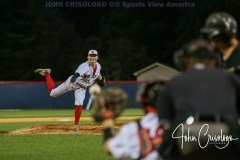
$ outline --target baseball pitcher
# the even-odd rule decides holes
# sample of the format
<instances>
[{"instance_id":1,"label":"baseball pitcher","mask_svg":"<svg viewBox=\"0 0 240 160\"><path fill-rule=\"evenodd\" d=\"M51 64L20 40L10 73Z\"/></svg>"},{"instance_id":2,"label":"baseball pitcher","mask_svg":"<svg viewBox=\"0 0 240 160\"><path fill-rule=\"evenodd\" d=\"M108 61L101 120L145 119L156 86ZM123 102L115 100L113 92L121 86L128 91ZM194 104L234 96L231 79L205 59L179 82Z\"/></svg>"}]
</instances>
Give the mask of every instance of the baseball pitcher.
<instances>
[{"instance_id":1,"label":"baseball pitcher","mask_svg":"<svg viewBox=\"0 0 240 160\"><path fill-rule=\"evenodd\" d=\"M45 77L47 84L48 90L50 94L51 97L57 97L63 94L72 90L75 90L75 120L73 128L74 131L77 131L79 129L78 126L82 111L83 102L85 97L87 87L93 84L97 79L103 83L100 84L104 85L105 80L103 76L100 74L101 66L97 61L98 59L98 52L95 50L90 50L87 57L88 61L85 62L80 65L79 66L73 75L70 76L66 81L55 88L55 85L50 75L51 71L50 69L39 69L35 70L35 73L37 73Z\"/></svg>"}]
</instances>

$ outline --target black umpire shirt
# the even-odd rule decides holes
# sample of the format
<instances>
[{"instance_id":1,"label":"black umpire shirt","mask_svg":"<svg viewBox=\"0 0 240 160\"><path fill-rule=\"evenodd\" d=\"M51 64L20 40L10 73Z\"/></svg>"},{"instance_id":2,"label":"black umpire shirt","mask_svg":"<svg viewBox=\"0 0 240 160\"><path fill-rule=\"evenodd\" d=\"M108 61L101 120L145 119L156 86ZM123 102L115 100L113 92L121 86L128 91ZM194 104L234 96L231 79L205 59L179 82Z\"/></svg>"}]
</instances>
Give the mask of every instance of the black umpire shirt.
<instances>
[{"instance_id":1,"label":"black umpire shirt","mask_svg":"<svg viewBox=\"0 0 240 160\"><path fill-rule=\"evenodd\" d=\"M172 120L177 117L187 117L191 115L195 115L197 113L201 115L211 115L218 114L223 117L229 118L235 121L239 116L240 86L240 82L239 77L227 72L213 68L206 67L202 64L198 64L193 68L188 70L181 76L169 82L163 92L159 93L156 103L156 106L158 111L159 119Z\"/></svg>"},{"instance_id":2,"label":"black umpire shirt","mask_svg":"<svg viewBox=\"0 0 240 160\"><path fill-rule=\"evenodd\" d=\"M223 67L230 71L236 73L239 77L240 75L240 45L238 45L233 51L230 57L225 61L223 61Z\"/></svg>"}]
</instances>

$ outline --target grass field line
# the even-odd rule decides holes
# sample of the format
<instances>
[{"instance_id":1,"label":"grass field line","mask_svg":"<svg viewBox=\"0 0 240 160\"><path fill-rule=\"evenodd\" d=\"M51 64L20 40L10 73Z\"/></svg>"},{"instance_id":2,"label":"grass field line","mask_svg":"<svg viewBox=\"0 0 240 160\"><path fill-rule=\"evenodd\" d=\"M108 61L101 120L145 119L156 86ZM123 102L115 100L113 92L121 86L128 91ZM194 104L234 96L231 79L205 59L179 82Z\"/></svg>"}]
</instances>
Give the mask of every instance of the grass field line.
<instances>
[{"instance_id":1,"label":"grass field line","mask_svg":"<svg viewBox=\"0 0 240 160\"><path fill-rule=\"evenodd\" d=\"M40 118L0 118L0 123L8 123L25 122L44 122L61 121L74 121L74 117L42 117ZM121 117L120 117L116 120L135 120L142 117L143 116L123 116ZM81 117L81 121L93 121L93 118L91 117Z\"/></svg>"}]
</instances>

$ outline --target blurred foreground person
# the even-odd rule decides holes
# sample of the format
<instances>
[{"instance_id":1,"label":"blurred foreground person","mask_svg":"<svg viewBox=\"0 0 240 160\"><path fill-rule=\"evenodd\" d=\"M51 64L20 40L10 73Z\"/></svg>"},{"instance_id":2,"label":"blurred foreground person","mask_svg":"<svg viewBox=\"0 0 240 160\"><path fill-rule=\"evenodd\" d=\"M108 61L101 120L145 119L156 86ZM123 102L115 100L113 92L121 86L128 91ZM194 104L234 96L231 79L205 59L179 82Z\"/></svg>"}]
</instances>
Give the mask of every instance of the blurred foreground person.
<instances>
[{"instance_id":1,"label":"blurred foreground person","mask_svg":"<svg viewBox=\"0 0 240 160\"><path fill-rule=\"evenodd\" d=\"M219 51L222 56L222 64L224 68L231 72L238 74L236 75L240 75L240 46L239 42L236 37L237 33L237 22L234 17L227 13L221 12L217 12L210 15L209 16L206 20L205 25L200 31L202 35L210 41L214 48L215 48Z\"/></svg>"},{"instance_id":2,"label":"blurred foreground person","mask_svg":"<svg viewBox=\"0 0 240 160\"><path fill-rule=\"evenodd\" d=\"M98 122L102 122L104 130L103 132L104 136L104 147L114 158L119 159L128 159L155 160L159 159L158 153L157 149L162 142L163 130L159 125L159 122L156 110L152 104L155 99L157 93L164 88L166 82L151 82L146 85L138 98L142 105L144 110L145 114L141 119L125 124L121 127L119 132L116 134L113 133L114 121L119 115L127 105L127 94L122 90L118 88L108 88L104 90L98 95L94 101L93 108L94 108L93 115L94 119Z\"/></svg>"},{"instance_id":3,"label":"blurred foreground person","mask_svg":"<svg viewBox=\"0 0 240 160\"><path fill-rule=\"evenodd\" d=\"M205 160L222 159L235 160L240 152L239 147L240 130L239 119L240 110L239 106L240 96L240 82L239 77L234 74L216 68L217 64L217 58L213 48L206 40L199 39L192 42L185 47L183 61L184 61L186 70L184 74L172 80L168 83L163 91L159 93L156 101L156 105L160 121L164 121L170 123L170 129L165 132L163 143L159 150L160 154L166 159L174 159L179 160L184 159Z\"/></svg>"}]
</instances>

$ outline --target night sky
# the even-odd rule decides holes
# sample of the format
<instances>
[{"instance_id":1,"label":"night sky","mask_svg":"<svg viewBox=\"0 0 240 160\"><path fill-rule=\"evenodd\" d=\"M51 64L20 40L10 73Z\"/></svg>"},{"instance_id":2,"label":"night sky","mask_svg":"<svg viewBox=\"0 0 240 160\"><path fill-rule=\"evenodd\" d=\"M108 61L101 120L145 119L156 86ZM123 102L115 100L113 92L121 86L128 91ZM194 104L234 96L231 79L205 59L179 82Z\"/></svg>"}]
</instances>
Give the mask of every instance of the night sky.
<instances>
[{"instance_id":1,"label":"night sky","mask_svg":"<svg viewBox=\"0 0 240 160\"><path fill-rule=\"evenodd\" d=\"M55 80L64 80L75 71L80 63L85 62L88 50L95 49L99 52L99 61L102 66L102 73L106 76L108 80L133 80L136 78L132 74L136 71L155 62L159 62L174 67L172 60L172 56L174 52L187 42L199 36L199 31L208 15L217 11L223 11L232 14L239 23L240 17L239 11L240 3L238 0L213 0L209 1L205 0L193 1L166 1L162 0L156 1L136 1L102 1L97 3L90 1L32 0L0 0L0 23L2 27L0 29L0 57L1 61L0 65L1 69L0 80L39 80L38 76L34 75L33 71L37 68L42 67L51 68L53 76Z\"/></svg>"}]
</instances>

